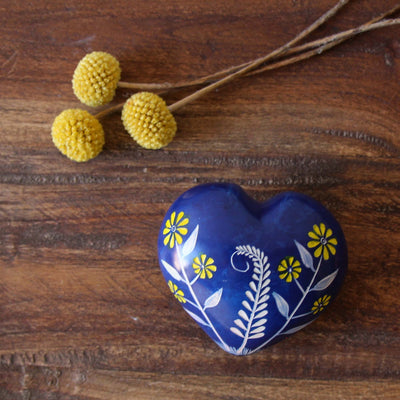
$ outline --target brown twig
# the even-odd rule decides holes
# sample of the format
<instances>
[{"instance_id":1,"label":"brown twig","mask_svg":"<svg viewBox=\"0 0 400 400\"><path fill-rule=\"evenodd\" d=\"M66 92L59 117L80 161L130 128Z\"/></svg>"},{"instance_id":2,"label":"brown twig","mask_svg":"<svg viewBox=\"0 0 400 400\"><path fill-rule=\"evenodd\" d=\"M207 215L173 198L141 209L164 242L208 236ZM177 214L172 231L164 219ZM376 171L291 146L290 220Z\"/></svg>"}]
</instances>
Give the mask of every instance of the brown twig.
<instances>
[{"instance_id":1,"label":"brown twig","mask_svg":"<svg viewBox=\"0 0 400 400\"><path fill-rule=\"evenodd\" d=\"M123 103L119 103L115 105L108 107L94 115L95 118L99 119L103 118L108 115L114 112L120 111L123 107L125 103L124 101Z\"/></svg>"},{"instance_id":2,"label":"brown twig","mask_svg":"<svg viewBox=\"0 0 400 400\"><path fill-rule=\"evenodd\" d=\"M362 33L381 28L400 24L400 18L398 19L390 19L372 23L367 23L356 28L350 29L328 37L318 40L319 47L316 47L306 52L299 53L294 56L265 66L249 73L248 75L252 75L275 69L295 63L309 58L315 55L319 55L343 42L352 38Z\"/></svg>"},{"instance_id":3,"label":"brown twig","mask_svg":"<svg viewBox=\"0 0 400 400\"><path fill-rule=\"evenodd\" d=\"M331 41L328 42L310 51L279 62L268 65L257 72L274 69L300 61L323 52L337 45L343 41L361 33L384 27L400 24L400 19L391 19L373 23L368 23L341 33L331 36ZM225 84L245 74L249 73L260 65L270 60L271 54L278 55L281 48L262 58L257 59L247 66L201 89L169 106L170 111L174 111Z\"/></svg>"},{"instance_id":4,"label":"brown twig","mask_svg":"<svg viewBox=\"0 0 400 400\"><path fill-rule=\"evenodd\" d=\"M166 90L175 89L211 83L227 75L237 71L251 64L251 61L245 63L227 68L206 76L192 80L184 81L176 83L171 83L167 82L163 83L139 83L119 82L118 87L139 90ZM333 41L337 41L335 45L337 45L359 33L354 33L349 36L341 39L337 34L329 36L310 42L295 47L289 48L285 54L286 56L303 52L320 46L324 46L322 52L334 46L326 46ZM391 15L400 10L400 3L388 11L364 24L363 26L371 25ZM329 14L324 21L325 22L339 11L346 3L340 1L334 8L329 11ZM253 71L245 75L252 75L273 69L268 65ZM276 65L282 66L290 64L297 61L284 60L286 61L277 63ZM305 59L312 56L314 54L310 52L307 57L305 52L304 56L299 57L299 59Z\"/></svg>"},{"instance_id":5,"label":"brown twig","mask_svg":"<svg viewBox=\"0 0 400 400\"><path fill-rule=\"evenodd\" d=\"M336 13L338 9L344 6L350 0L341 0L330 10L319 18L312 24L301 32L293 39L265 56L264 56L253 61L248 65L230 74L215 82L208 85L179 101L169 106L171 112L183 106L189 102L193 101L211 91L255 69L260 65L276 57L284 55L292 46L300 41L310 33L325 22L332 14Z\"/></svg>"},{"instance_id":6,"label":"brown twig","mask_svg":"<svg viewBox=\"0 0 400 400\"><path fill-rule=\"evenodd\" d=\"M314 41L305 43L305 44L294 47L288 51L286 55L303 52L303 51L323 45L334 40L338 40L338 34L334 34ZM360 27L366 27L373 24L378 22L400 10L400 3L398 5L376 17L364 24Z\"/></svg>"},{"instance_id":7,"label":"brown twig","mask_svg":"<svg viewBox=\"0 0 400 400\"><path fill-rule=\"evenodd\" d=\"M176 110L235 78L244 75L251 75L283 67L309 58L322 53L357 35L373 30L394 25L400 24L400 18L396 19L381 20L400 9L400 3L390 10L360 26L332 35L295 47L289 47L300 38L311 26L304 31L294 39L285 45L263 57L241 65L239 71L237 66L229 68L232 73L213 83L174 103L168 107L171 112ZM103 110L94 116L97 118L102 118L111 113L122 109L124 102ZM260 65L277 57L287 56L292 54L296 55L272 63L260 68L256 69L255 65ZM178 86L167 84L148 84L157 86L148 87L148 90L155 89L160 89L177 88ZM202 83L198 80L196 81L191 81L193 85ZM326 14L313 23L313 25L322 19ZM221 71L217 74L221 74L225 71Z\"/></svg>"},{"instance_id":8,"label":"brown twig","mask_svg":"<svg viewBox=\"0 0 400 400\"><path fill-rule=\"evenodd\" d=\"M118 87L139 90L159 90L174 89L192 86L195 86L215 81L238 71L252 64L257 60L240 64L194 80L178 82L174 84L166 82L164 83L132 83L121 81L118 83ZM312 24L305 29L293 39L281 47L264 57L264 62L271 60L283 55L296 43L297 43L306 37L331 18L343 7L351 0L340 0L338 3L319 18Z\"/></svg>"},{"instance_id":9,"label":"brown twig","mask_svg":"<svg viewBox=\"0 0 400 400\"><path fill-rule=\"evenodd\" d=\"M305 44L290 48L284 56L288 56L294 54L298 54L307 50L314 49L318 47L322 47L315 52L319 54L353 37L360 33L379 28L382 26L377 26L367 29L371 25L376 23L400 10L400 4L398 4L391 9L372 19L366 23L356 28L350 30L324 37L320 39L305 43ZM252 75L293 63L297 61L311 57L314 53L308 52L310 53L304 53L304 56L300 56L297 59L293 58L289 59L259 68L245 75ZM250 64L251 61L232 67L209 76L211 80L218 74L223 77L226 73L233 72ZM333 41L335 44L328 47ZM356 32L356 30L361 30L363 31ZM343 34L345 33L349 34L349 36ZM342 33L344 37L340 37ZM270 66L275 65L275 68Z\"/></svg>"}]
</instances>

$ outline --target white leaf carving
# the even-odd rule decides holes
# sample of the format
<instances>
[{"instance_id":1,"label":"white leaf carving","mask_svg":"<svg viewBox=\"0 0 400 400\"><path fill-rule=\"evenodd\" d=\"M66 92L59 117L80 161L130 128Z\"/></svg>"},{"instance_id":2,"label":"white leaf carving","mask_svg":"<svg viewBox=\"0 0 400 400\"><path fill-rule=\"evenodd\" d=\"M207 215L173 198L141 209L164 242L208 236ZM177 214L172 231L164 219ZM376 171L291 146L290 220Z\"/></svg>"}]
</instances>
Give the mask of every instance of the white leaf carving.
<instances>
[{"instance_id":1,"label":"white leaf carving","mask_svg":"<svg viewBox=\"0 0 400 400\"><path fill-rule=\"evenodd\" d=\"M265 279L265 280L262 285L262 287L263 289L269 285L270 281L270 279ZM270 274L266 275L269 276L269 275Z\"/></svg>"},{"instance_id":2,"label":"white leaf carving","mask_svg":"<svg viewBox=\"0 0 400 400\"><path fill-rule=\"evenodd\" d=\"M248 302L249 301L244 300L243 302L242 300L242 304L247 310L251 312L252 310L252 308Z\"/></svg>"},{"instance_id":3,"label":"white leaf carving","mask_svg":"<svg viewBox=\"0 0 400 400\"><path fill-rule=\"evenodd\" d=\"M255 314L255 319L261 318L267 315L268 313L268 311L266 310L262 310L264 311L261 311Z\"/></svg>"},{"instance_id":4,"label":"white leaf carving","mask_svg":"<svg viewBox=\"0 0 400 400\"><path fill-rule=\"evenodd\" d=\"M234 323L239 327L244 330L246 330L246 326L244 324L241 319L237 319L233 321L235 322Z\"/></svg>"},{"instance_id":5,"label":"white leaf carving","mask_svg":"<svg viewBox=\"0 0 400 400\"><path fill-rule=\"evenodd\" d=\"M255 339L260 338L265 336L265 333L261 332L262 333L259 333L249 336L249 339Z\"/></svg>"},{"instance_id":6,"label":"white leaf carving","mask_svg":"<svg viewBox=\"0 0 400 400\"><path fill-rule=\"evenodd\" d=\"M197 225L184 244L182 248L182 254L184 257L190 254L194 249L196 245L198 236L199 225Z\"/></svg>"},{"instance_id":7,"label":"white leaf carving","mask_svg":"<svg viewBox=\"0 0 400 400\"><path fill-rule=\"evenodd\" d=\"M232 332L238 336L242 338L244 338L244 336L242 332L240 330L235 327L232 327L230 328L231 332Z\"/></svg>"},{"instance_id":8,"label":"white leaf carving","mask_svg":"<svg viewBox=\"0 0 400 400\"><path fill-rule=\"evenodd\" d=\"M173 278L177 281L179 281L183 280L181 276L176 269L166 262L167 261L161 260L162 265L171 276Z\"/></svg>"},{"instance_id":9,"label":"white leaf carving","mask_svg":"<svg viewBox=\"0 0 400 400\"><path fill-rule=\"evenodd\" d=\"M289 335L301 330L301 329L305 328L305 327L313 322L314 321L311 321L309 322L299 326L297 326L282 333L288 335Z\"/></svg>"},{"instance_id":10,"label":"white leaf carving","mask_svg":"<svg viewBox=\"0 0 400 400\"><path fill-rule=\"evenodd\" d=\"M196 314L186 309L184 310L197 322L203 325L208 326L209 326L208 323L207 323L201 318Z\"/></svg>"},{"instance_id":11,"label":"white leaf carving","mask_svg":"<svg viewBox=\"0 0 400 400\"><path fill-rule=\"evenodd\" d=\"M255 282L253 281L251 281L249 285L251 289L255 292L257 292L257 288Z\"/></svg>"},{"instance_id":12,"label":"white leaf carving","mask_svg":"<svg viewBox=\"0 0 400 400\"><path fill-rule=\"evenodd\" d=\"M269 298L271 296L267 295L262 295L264 296L259 297L259 303L261 303L266 302Z\"/></svg>"},{"instance_id":13,"label":"white leaf carving","mask_svg":"<svg viewBox=\"0 0 400 400\"><path fill-rule=\"evenodd\" d=\"M258 305L256 309L256 312L260 311L266 308L268 304L266 303L261 303L263 304Z\"/></svg>"},{"instance_id":14,"label":"white leaf carving","mask_svg":"<svg viewBox=\"0 0 400 400\"><path fill-rule=\"evenodd\" d=\"M270 287L266 287L261 291L260 296L264 296L266 294L270 291Z\"/></svg>"},{"instance_id":15,"label":"white leaf carving","mask_svg":"<svg viewBox=\"0 0 400 400\"><path fill-rule=\"evenodd\" d=\"M255 301L254 297L252 293L253 292L247 291L245 292L247 293L245 293L249 300L253 302Z\"/></svg>"},{"instance_id":16,"label":"white leaf carving","mask_svg":"<svg viewBox=\"0 0 400 400\"><path fill-rule=\"evenodd\" d=\"M224 288L220 288L220 289L213 293L212 295L207 298L204 304L204 309L216 307L219 303L222 295L223 289Z\"/></svg>"},{"instance_id":17,"label":"white leaf carving","mask_svg":"<svg viewBox=\"0 0 400 400\"><path fill-rule=\"evenodd\" d=\"M337 269L331 274L327 276L318 282L311 290L318 291L324 290L325 289L332 283L336 276L339 270Z\"/></svg>"},{"instance_id":18,"label":"white leaf carving","mask_svg":"<svg viewBox=\"0 0 400 400\"><path fill-rule=\"evenodd\" d=\"M266 318L262 318L258 320L254 323L253 322L253 327L257 327L262 325L266 323L267 321L267 319Z\"/></svg>"},{"instance_id":19,"label":"white leaf carving","mask_svg":"<svg viewBox=\"0 0 400 400\"><path fill-rule=\"evenodd\" d=\"M298 242L296 240L294 241L299 252L303 265L315 272L314 266L313 263L313 258L309 251L302 245Z\"/></svg>"},{"instance_id":20,"label":"white leaf carving","mask_svg":"<svg viewBox=\"0 0 400 400\"><path fill-rule=\"evenodd\" d=\"M238 314L243 320L248 321L249 321L249 317L248 316L244 310L240 310L238 313Z\"/></svg>"},{"instance_id":21,"label":"white leaf carving","mask_svg":"<svg viewBox=\"0 0 400 400\"><path fill-rule=\"evenodd\" d=\"M287 302L286 301L282 296L275 292L272 293L272 294L276 302L277 307L282 316L283 316L286 318L288 318L289 311L289 307Z\"/></svg>"},{"instance_id":22,"label":"white leaf carving","mask_svg":"<svg viewBox=\"0 0 400 400\"><path fill-rule=\"evenodd\" d=\"M251 330L250 333L251 334L259 333L264 331L267 328L264 326L260 326L258 327L257 327Z\"/></svg>"}]
</instances>

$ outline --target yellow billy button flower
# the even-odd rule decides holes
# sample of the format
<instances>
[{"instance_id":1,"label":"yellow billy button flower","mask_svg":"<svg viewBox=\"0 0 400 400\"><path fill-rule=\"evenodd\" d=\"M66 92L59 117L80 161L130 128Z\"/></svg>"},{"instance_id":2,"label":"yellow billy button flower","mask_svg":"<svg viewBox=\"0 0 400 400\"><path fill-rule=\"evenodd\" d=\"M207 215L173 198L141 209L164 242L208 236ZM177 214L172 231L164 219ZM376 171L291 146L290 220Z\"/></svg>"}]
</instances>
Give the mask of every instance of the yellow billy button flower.
<instances>
[{"instance_id":1,"label":"yellow billy button flower","mask_svg":"<svg viewBox=\"0 0 400 400\"><path fill-rule=\"evenodd\" d=\"M122 120L125 128L136 142L141 146L148 149L159 149L169 144L174 137L177 129L177 124L172 114L163 99L154 93L146 92L140 92L131 96L124 105L122 112Z\"/></svg>"},{"instance_id":2,"label":"yellow billy button flower","mask_svg":"<svg viewBox=\"0 0 400 400\"><path fill-rule=\"evenodd\" d=\"M74 72L72 82L73 90L75 94L81 102L89 106L95 107L109 103L114 97L115 93L121 74L119 63L116 58L109 54L104 52L92 52L84 57L79 63Z\"/></svg>"},{"instance_id":3,"label":"yellow billy button flower","mask_svg":"<svg viewBox=\"0 0 400 400\"><path fill-rule=\"evenodd\" d=\"M105 142L104 132L101 124L96 118L85 110L77 109L69 109L64 111L56 117L53 123L51 132L53 142L60 152L72 160L80 162L87 161L97 156L101 151Z\"/></svg>"}]
</instances>

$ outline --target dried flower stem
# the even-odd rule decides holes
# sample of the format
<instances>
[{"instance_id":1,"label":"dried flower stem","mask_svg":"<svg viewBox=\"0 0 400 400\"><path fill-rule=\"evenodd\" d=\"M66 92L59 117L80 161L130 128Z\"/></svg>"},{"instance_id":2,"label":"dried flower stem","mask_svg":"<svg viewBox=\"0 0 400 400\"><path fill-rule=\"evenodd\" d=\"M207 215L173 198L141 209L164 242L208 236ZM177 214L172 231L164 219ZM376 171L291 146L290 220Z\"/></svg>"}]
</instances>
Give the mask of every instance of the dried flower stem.
<instances>
[{"instance_id":1,"label":"dried flower stem","mask_svg":"<svg viewBox=\"0 0 400 400\"><path fill-rule=\"evenodd\" d=\"M367 23L356 28L350 29L314 42L319 42L320 46L306 52L301 53L292 57L270 64L249 73L246 75L252 75L286 66L309 58L315 55L319 55L326 51L355 36L369 31L381 28L400 24L400 18L396 19L391 19L373 23ZM305 48L305 46L298 46L301 47Z\"/></svg>"},{"instance_id":2,"label":"dried flower stem","mask_svg":"<svg viewBox=\"0 0 400 400\"><path fill-rule=\"evenodd\" d=\"M346 40L360 33L368 31L367 27L376 23L391 15L400 10L400 3L398 5L376 17L364 24L356 28L352 29L328 36L326 36L320 39L300 45L291 49L289 49L286 55L288 55L301 52L312 48L317 47L336 40ZM339 37L346 32L352 32L347 38L347 35L344 39ZM366 29L361 32L354 32L358 29Z\"/></svg>"},{"instance_id":3,"label":"dried flower stem","mask_svg":"<svg viewBox=\"0 0 400 400\"><path fill-rule=\"evenodd\" d=\"M316 54L320 54L325 51L359 34L375 29L382 28L391 24L373 25L376 23L400 10L400 3L398 5L358 27L322 38L317 40L305 43L305 44L290 48L286 53L285 56L296 54L319 47ZM264 67L259 68L245 75L252 75L284 66L310 57L315 54L310 52L308 53L304 53L304 57L300 57L297 59L294 57L290 59L286 60L281 63L272 64ZM250 61L239 66L236 66L224 71L233 71L250 64ZM333 41L336 44L332 44Z\"/></svg>"},{"instance_id":4,"label":"dried flower stem","mask_svg":"<svg viewBox=\"0 0 400 400\"><path fill-rule=\"evenodd\" d=\"M211 82L219 79L225 76L229 76L234 73L251 65L253 66L250 68L255 68L256 62L264 63L268 61L283 55L295 44L302 40L335 15L343 7L351 0L340 0L337 4L320 17L312 24L305 29L293 39L284 45L265 56L259 59L225 69L213 74L189 81L185 81L174 84L166 82L164 83L132 83L120 81L117 87L142 90L157 90L172 89L193 86Z\"/></svg>"},{"instance_id":5,"label":"dried flower stem","mask_svg":"<svg viewBox=\"0 0 400 400\"><path fill-rule=\"evenodd\" d=\"M211 83L233 72L235 72L249 65L253 61L249 61L239 65L233 66L193 80L184 81L176 83L171 83L167 82L161 83L135 83L119 81L118 87L137 90L166 90L175 89ZM285 55L297 54L304 51L330 43L337 40L336 45L337 45L348 39L361 33L370 30L379 28L382 26L376 26L366 30L365 27L376 23L400 10L400 3L388 11L362 25L364 30L359 32L355 32L356 29L360 29L361 27L346 31L350 35L343 38L340 37L340 34L336 34L329 36L288 49ZM275 69L270 66L266 66L265 68L260 68L245 75L254 75L268 70ZM329 18L326 18L325 22L334 15L336 14L339 8L329 10L334 12L330 13ZM297 61L291 58L292 62L286 60L281 66L287 65ZM300 59L305 59L312 56L308 56ZM339 5L343 7L345 3ZM326 47L324 51L329 50Z\"/></svg>"},{"instance_id":6,"label":"dried flower stem","mask_svg":"<svg viewBox=\"0 0 400 400\"><path fill-rule=\"evenodd\" d=\"M255 69L262 64L272 59L283 55L294 45L300 41L318 27L322 25L330 16L335 14L340 8L347 4L349 0L341 0L331 9L319 18L312 24L301 32L294 38L285 44L265 56L264 56L253 61L248 65L201 89L195 92L191 95L169 106L170 111L173 111L181 107L189 102L193 101L205 94Z\"/></svg>"},{"instance_id":7,"label":"dried flower stem","mask_svg":"<svg viewBox=\"0 0 400 400\"><path fill-rule=\"evenodd\" d=\"M116 112L122 110L123 106L124 106L125 102L121 103L119 103L113 106L106 108L103 110L94 115L95 118L99 119L103 118L108 115L114 112Z\"/></svg>"},{"instance_id":8,"label":"dried flower stem","mask_svg":"<svg viewBox=\"0 0 400 400\"><path fill-rule=\"evenodd\" d=\"M175 83L175 84L167 82L161 83L139 83L131 82L119 81L117 86L120 88L132 89L137 90L163 90L186 87L195 85L199 84L196 82L203 83L201 78L196 80L190 81L186 81Z\"/></svg>"},{"instance_id":9,"label":"dried flower stem","mask_svg":"<svg viewBox=\"0 0 400 400\"><path fill-rule=\"evenodd\" d=\"M265 56L250 62L236 66L196 80L184 82L177 84L166 83L162 84L132 84L137 85L136 89L151 90L176 88L197 85L207 83L219 76L224 77L213 83L174 103L168 107L171 112L176 110L191 102L222 85L242 75L254 75L268 70L272 70L298 62L320 54L341 43L357 35L373 30L394 25L400 24L400 19L395 19L381 20L400 9L400 3L388 11L360 26L295 47L290 47L295 43L303 38L318 26L338 11L338 9L349 1L340 1L335 7L330 10L292 40L283 46ZM103 110L94 116L97 118L102 118L110 113L118 111L122 109L124 102ZM296 55L286 58L259 68L255 69L264 63L283 56L287 56L292 54Z\"/></svg>"},{"instance_id":10,"label":"dried flower stem","mask_svg":"<svg viewBox=\"0 0 400 400\"><path fill-rule=\"evenodd\" d=\"M246 74L262 72L262 71L274 69L300 61L323 52L356 35L375 29L400 24L400 19L396 19L386 20L374 23L368 23L341 33L331 36L328 42L323 42L324 44L308 52L303 53L297 56L268 65L256 71L252 71L262 64L271 59L271 54L275 57L278 53L279 55L282 48L286 48L286 45L264 57L257 59L245 67L215 82L210 84L169 106L170 111L174 111L227 83L234 79Z\"/></svg>"}]
</instances>

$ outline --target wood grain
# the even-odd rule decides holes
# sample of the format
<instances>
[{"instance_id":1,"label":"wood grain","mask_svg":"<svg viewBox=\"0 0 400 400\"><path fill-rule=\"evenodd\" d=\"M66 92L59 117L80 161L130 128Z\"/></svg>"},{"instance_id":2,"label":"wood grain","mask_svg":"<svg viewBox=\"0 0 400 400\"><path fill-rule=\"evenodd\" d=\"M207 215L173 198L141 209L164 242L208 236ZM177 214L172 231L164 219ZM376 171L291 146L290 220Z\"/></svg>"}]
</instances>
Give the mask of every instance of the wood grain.
<instances>
[{"instance_id":1,"label":"wood grain","mask_svg":"<svg viewBox=\"0 0 400 400\"><path fill-rule=\"evenodd\" d=\"M50 130L54 117L66 108L82 107L71 91L71 76L76 65L85 54L96 49L110 52L120 60L124 81L173 82L199 77L255 58L284 44L336 3L332 0L312 1L281 0L237 2L233 0L215 1L172 0L167 2L147 1L35 1L0 2L0 124L0 398L82 400L157 399L398 399L400 394L400 272L400 155L399 118L400 28L394 27L365 34L315 58L279 70L237 80L176 112L178 137L164 150L150 151L139 148L125 132L117 112L102 120L107 141L103 153L88 163L75 163L62 156L51 143ZM218 349L176 303L159 273L156 240L163 216L176 197L195 184L224 180L239 184L259 201L285 190L299 190L323 202L342 224L349 246L349 271L342 292L325 314L305 330L248 358L231 356ZM397 4L393 1L354 0L314 34L316 38L361 24ZM187 89L168 93L164 97L169 104L190 93ZM132 92L120 88L115 102L125 100Z\"/></svg>"}]
</instances>

